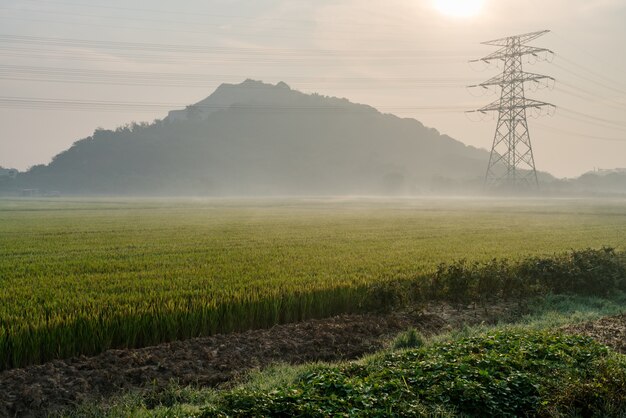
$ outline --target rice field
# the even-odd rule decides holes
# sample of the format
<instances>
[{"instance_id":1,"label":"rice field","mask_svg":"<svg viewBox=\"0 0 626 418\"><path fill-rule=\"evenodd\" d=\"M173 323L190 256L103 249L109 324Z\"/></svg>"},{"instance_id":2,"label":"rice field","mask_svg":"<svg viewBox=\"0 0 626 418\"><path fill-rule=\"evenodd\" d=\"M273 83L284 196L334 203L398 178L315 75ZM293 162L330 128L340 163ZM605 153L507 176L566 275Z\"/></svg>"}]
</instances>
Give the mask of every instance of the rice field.
<instances>
[{"instance_id":1,"label":"rice field","mask_svg":"<svg viewBox=\"0 0 626 418\"><path fill-rule=\"evenodd\" d=\"M0 200L0 370L80 354L94 354L113 347L138 347L182 338L268 326L277 323L363 310L372 294L370 285L391 280L413 280L431 273L439 263L456 259L485 260L495 257L517 258L606 245L626 250L626 200L554 199L550 200L356 199L216 199L208 200L100 199Z\"/></svg>"}]
</instances>

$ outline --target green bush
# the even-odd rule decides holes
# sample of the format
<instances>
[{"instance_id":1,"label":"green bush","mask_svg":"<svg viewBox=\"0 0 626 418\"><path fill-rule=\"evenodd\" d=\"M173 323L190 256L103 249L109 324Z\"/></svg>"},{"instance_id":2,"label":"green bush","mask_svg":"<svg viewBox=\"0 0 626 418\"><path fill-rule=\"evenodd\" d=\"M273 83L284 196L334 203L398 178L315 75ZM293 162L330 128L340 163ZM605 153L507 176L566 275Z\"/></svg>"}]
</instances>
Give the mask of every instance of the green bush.
<instances>
[{"instance_id":1,"label":"green bush","mask_svg":"<svg viewBox=\"0 0 626 418\"><path fill-rule=\"evenodd\" d=\"M447 264L440 264L426 287L418 288L418 291L436 300L446 300L457 305L466 305L471 302L478 303L484 306L489 302L497 298L506 300L513 299L521 299L545 293L605 296L617 291L626 291L626 264L612 248L578 250L547 258L534 257L513 263L507 259L496 259L481 263L476 262L472 263L462 260Z\"/></svg>"},{"instance_id":2,"label":"green bush","mask_svg":"<svg viewBox=\"0 0 626 418\"><path fill-rule=\"evenodd\" d=\"M613 248L605 247L599 250L589 249L577 251L572 251L566 254L547 259L531 258L523 261L517 267L517 275L529 281L533 281L555 293L570 293L599 296L605 296L616 290L626 290L626 267Z\"/></svg>"},{"instance_id":3,"label":"green bush","mask_svg":"<svg viewBox=\"0 0 626 418\"><path fill-rule=\"evenodd\" d=\"M364 301L361 303L365 311L373 312L386 313L397 307L404 306L408 301L408 290L409 283L405 281L391 280L370 284L367 288L364 295Z\"/></svg>"}]
</instances>

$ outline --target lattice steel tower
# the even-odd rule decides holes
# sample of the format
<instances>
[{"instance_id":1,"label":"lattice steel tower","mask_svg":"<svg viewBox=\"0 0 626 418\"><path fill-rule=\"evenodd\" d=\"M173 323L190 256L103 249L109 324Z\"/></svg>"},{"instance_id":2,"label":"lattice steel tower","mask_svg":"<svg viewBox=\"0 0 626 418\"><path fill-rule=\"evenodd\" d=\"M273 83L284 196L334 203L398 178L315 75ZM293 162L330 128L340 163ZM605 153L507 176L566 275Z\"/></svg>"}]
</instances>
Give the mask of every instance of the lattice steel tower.
<instances>
[{"instance_id":1,"label":"lattice steel tower","mask_svg":"<svg viewBox=\"0 0 626 418\"><path fill-rule=\"evenodd\" d=\"M498 119L489 162L485 177L485 186L512 189L538 188L538 181L527 120L527 109L540 109L546 106L555 107L548 103L525 98L525 83L543 80L555 81L552 77L526 72L522 70L522 57L529 55L539 57L540 53L553 54L551 50L525 45L550 31L545 30L531 33L503 38L481 43L485 45L499 46L501 48L486 57L469 62L482 61L488 63L492 61L501 61L505 64L502 74L472 87L481 87L498 86L502 89L500 99L479 109L471 111L485 113L492 111L498 111Z\"/></svg>"}]
</instances>

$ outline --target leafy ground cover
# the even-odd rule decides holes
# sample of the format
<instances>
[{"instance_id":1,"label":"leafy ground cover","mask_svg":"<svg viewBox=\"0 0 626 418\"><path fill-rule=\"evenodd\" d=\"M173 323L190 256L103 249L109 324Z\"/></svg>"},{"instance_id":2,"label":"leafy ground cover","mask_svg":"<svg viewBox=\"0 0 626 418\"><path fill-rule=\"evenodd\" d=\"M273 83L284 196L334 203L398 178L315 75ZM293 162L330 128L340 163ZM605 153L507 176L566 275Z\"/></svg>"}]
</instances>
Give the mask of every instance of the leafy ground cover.
<instances>
[{"instance_id":1,"label":"leafy ground cover","mask_svg":"<svg viewBox=\"0 0 626 418\"><path fill-rule=\"evenodd\" d=\"M385 284L419 280L436 272L438 262L459 259L487 262L493 258L519 260L528 256L546 256L576 248L612 246L619 250L626 248L626 203L622 200L587 200L567 201L427 200L317 199L249 201L245 200L0 200L0 370L80 354L95 354L114 347L138 347L198 336L255 328L348 312L359 312L387 305L386 295L393 299L398 292L385 293Z\"/></svg>"},{"instance_id":2,"label":"leafy ground cover","mask_svg":"<svg viewBox=\"0 0 626 418\"><path fill-rule=\"evenodd\" d=\"M321 367L300 377L292 384L276 388L272 391L237 389L224 393L215 406L204 410L202 417L251 416L421 416L438 413L461 414L472 416L544 416L562 413L584 416L615 416L626 411L626 357L611 352L604 346L587 337L535 331L516 332L500 331L419 348L385 354L365 362L332 367Z\"/></svg>"}]
</instances>

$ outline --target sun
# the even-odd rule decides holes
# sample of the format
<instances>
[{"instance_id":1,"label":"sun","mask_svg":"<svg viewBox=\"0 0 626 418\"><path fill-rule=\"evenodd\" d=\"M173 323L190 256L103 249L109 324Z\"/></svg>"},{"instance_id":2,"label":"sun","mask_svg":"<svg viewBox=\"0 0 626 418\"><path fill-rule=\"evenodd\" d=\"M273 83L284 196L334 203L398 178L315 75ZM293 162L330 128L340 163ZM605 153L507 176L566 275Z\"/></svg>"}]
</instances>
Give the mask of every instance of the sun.
<instances>
[{"instance_id":1,"label":"sun","mask_svg":"<svg viewBox=\"0 0 626 418\"><path fill-rule=\"evenodd\" d=\"M478 15L481 11L486 0L433 0L434 7L440 12L451 17L466 18Z\"/></svg>"}]
</instances>

